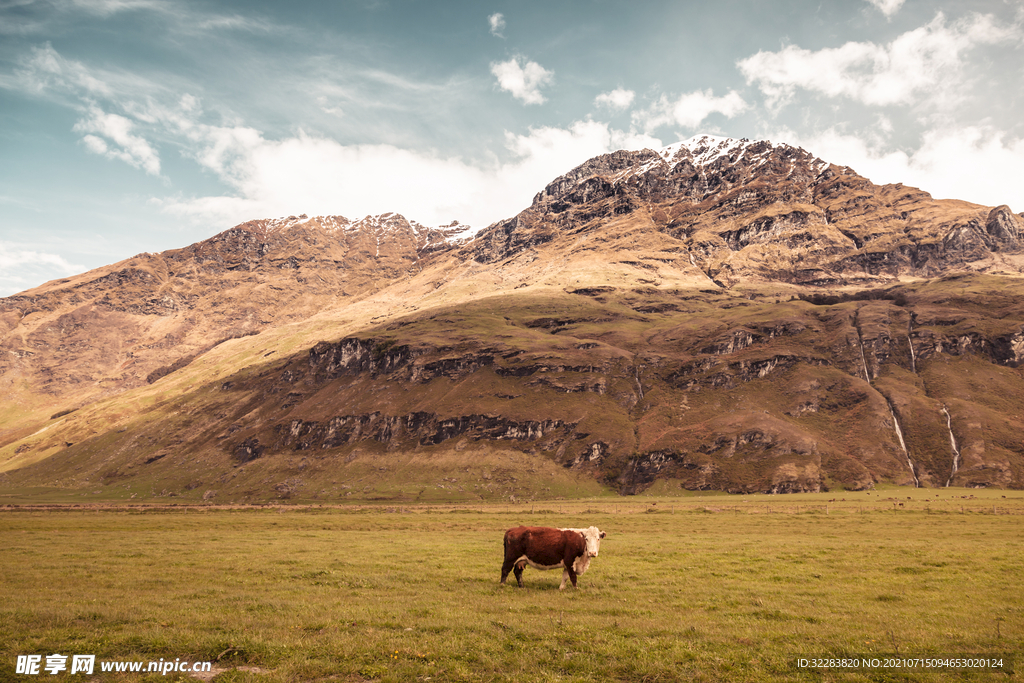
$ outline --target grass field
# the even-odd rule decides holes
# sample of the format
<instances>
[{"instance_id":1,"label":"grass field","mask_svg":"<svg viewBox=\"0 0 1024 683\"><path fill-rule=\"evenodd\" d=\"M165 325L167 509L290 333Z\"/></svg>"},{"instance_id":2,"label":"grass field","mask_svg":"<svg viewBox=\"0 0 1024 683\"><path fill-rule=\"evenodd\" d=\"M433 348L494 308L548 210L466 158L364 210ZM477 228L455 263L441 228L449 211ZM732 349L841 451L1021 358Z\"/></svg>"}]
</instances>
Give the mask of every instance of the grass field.
<instances>
[{"instance_id":1,"label":"grass field","mask_svg":"<svg viewBox=\"0 0 1024 683\"><path fill-rule=\"evenodd\" d=\"M16 675L18 654L96 654L97 660L212 661L214 681L855 681L1017 680L1021 673L927 673L885 669L851 672L800 669L800 656L1020 654L1024 648L1024 495L1019 492L893 489L866 494L624 499L485 506L216 508L8 508L0 510L0 680L187 680L183 674ZM525 571L526 589L498 585L503 530L520 523L559 526L597 525L609 534L577 590L557 591L561 572Z\"/></svg>"}]
</instances>

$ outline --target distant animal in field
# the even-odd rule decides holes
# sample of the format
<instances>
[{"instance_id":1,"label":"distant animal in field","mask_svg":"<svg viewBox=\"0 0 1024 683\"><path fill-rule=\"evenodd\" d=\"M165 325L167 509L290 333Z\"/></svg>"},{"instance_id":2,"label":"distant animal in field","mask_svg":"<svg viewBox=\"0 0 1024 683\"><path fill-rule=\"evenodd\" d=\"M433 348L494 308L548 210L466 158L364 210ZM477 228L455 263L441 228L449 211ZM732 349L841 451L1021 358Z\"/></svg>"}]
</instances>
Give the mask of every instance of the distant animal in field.
<instances>
[{"instance_id":1,"label":"distant animal in field","mask_svg":"<svg viewBox=\"0 0 1024 683\"><path fill-rule=\"evenodd\" d=\"M581 575L588 569L591 559L598 556L601 539L607 535L594 525L585 529L534 527L521 526L506 531L504 538L504 557L500 583L505 584L509 572L513 570L519 587L523 587L522 573L527 565L544 570L563 568L562 582L558 589L563 590L568 579L577 588L577 576Z\"/></svg>"}]
</instances>

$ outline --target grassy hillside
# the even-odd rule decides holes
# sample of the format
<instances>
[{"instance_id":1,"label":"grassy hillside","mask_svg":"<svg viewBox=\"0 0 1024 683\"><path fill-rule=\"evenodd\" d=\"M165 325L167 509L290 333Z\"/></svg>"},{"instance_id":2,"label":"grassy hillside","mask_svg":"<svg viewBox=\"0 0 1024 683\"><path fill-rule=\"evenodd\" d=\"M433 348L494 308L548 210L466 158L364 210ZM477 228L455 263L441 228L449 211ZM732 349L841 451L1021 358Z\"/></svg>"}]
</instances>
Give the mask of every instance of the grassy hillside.
<instances>
[{"instance_id":1,"label":"grassy hillside","mask_svg":"<svg viewBox=\"0 0 1024 683\"><path fill-rule=\"evenodd\" d=\"M800 298L767 286L736 291L639 287L529 288L403 314L396 310L371 323L324 319L223 343L189 364L149 385L52 419L39 419L0 451L4 472L0 486L117 490L128 496L251 501L285 498L427 500L443 494L479 500L516 496L537 499L610 490L632 494L667 476L685 490L717 489L739 493L863 489L886 482L907 485L1020 487L1024 481L1024 450L1017 436L1024 430L1021 326L1024 288L1016 279L978 275Z\"/></svg>"}]
</instances>

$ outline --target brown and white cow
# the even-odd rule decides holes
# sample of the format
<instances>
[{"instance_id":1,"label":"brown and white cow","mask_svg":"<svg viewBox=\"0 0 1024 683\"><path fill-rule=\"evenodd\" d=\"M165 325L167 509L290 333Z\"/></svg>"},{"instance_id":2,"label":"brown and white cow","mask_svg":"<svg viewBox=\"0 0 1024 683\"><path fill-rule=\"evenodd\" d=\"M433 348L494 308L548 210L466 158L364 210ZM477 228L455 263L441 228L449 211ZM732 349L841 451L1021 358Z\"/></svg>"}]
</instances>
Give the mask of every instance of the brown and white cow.
<instances>
[{"instance_id":1,"label":"brown and white cow","mask_svg":"<svg viewBox=\"0 0 1024 683\"><path fill-rule=\"evenodd\" d=\"M599 556L600 540L607 535L594 526L584 529L561 529L542 527L519 527L507 530L504 537L504 559L501 575L501 584L505 583L509 572L513 570L519 587L523 587L522 574L527 564L535 568L545 570L564 568L560 590L564 589L567 580L571 580L573 587L577 587L577 576L583 574L589 566L591 558Z\"/></svg>"}]
</instances>

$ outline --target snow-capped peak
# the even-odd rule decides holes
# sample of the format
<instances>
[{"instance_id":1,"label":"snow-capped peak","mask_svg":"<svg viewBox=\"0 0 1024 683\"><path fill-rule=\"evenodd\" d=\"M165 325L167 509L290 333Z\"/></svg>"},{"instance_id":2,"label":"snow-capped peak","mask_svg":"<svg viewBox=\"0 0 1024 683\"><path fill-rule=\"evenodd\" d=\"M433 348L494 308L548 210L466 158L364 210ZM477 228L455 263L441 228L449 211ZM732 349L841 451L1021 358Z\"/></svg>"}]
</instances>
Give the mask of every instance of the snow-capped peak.
<instances>
[{"instance_id":1,"label":"snow-capped peak","mask_svg":"<svg viewBox=\"0 0 1024 683\"><path fill-rule=\"evenodd\" d=\"M671 144L658 151L659 155L673 167L684 157L689 157L694 165L701 166L709 165L721 157L740 153L755 143L747 139L739 139L707 135L698 135L687 140ZM680 154L685 150L688 154Z\"/></svg>"},{"instance_id":2,"label":"snow-capped peak","mask_svg":"<svg viewBox=\"0 0 1024 683\"><path fill-rule=\"evenodd\" d=\"M644 172L653 166L663 162L673 169L680 163L687 161L698 167L708 167L723 158L730 158L737 162L741 157L756 168L766 163L774 153L781 149L794 149L785 143L773 143L767 140L738 139L711 135L697 135L687 140L676 142L656 151L657 160L647 162L639 171ZM814 171L819 173L829 166L828 162L812 157L809 163ZM794 162L791 158L789 162L791 168ZM807 154L801 148L800 152Z\"/></svg>"}]
</instances>

